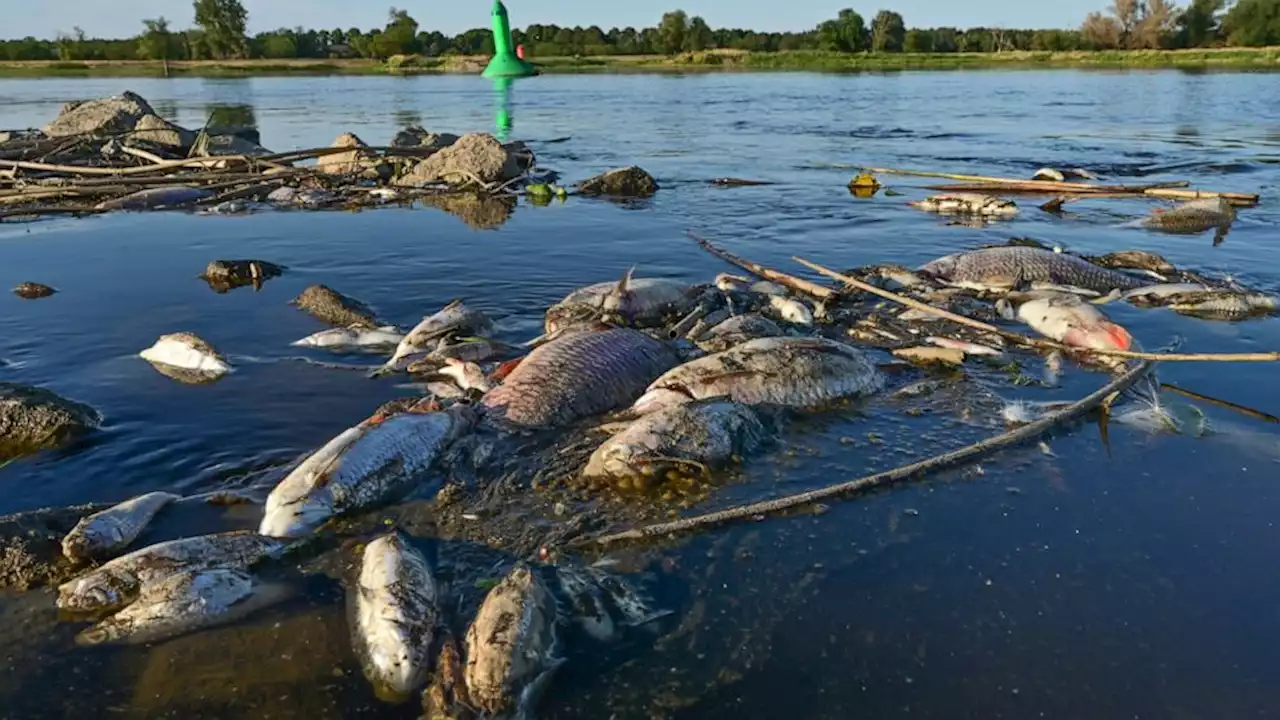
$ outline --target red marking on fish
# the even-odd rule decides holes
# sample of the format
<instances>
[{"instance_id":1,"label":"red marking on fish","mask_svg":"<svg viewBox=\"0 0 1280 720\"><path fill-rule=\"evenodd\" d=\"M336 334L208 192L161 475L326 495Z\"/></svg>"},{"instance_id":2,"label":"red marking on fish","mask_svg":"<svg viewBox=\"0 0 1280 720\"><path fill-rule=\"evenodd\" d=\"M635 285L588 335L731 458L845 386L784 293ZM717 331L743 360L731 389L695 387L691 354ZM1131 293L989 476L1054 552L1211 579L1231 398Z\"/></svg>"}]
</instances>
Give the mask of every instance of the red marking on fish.
<instances>
[{"instance_id":1,"label":"red marking on fish","mask_svg":"<svg viewBox=\"0 0 1280 720\"><path fill-rule=\"evenodd\" d=\"M490 379L494 381L503 381L523 360L524 356L500 363L491 375Z\"/></svg>"}]
</instances>

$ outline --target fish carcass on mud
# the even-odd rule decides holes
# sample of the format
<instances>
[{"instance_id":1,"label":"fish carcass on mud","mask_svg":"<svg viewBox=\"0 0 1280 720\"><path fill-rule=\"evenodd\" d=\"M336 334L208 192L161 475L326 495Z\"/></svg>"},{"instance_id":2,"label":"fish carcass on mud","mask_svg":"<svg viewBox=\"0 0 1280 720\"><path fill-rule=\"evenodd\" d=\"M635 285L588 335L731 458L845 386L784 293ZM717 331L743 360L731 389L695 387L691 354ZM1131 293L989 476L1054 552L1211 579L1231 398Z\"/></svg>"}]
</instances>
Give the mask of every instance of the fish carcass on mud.
<instances>
[{"instance_id":1,"label":"fish carcass on mud","mask_svg":"<svg viewBox=\"0 0 1280 720\"><path fill-rule=\"evenodd\" d=\"M669 470L688 476L702 477L707 473L755 450L766 438L766 429L754 410L738 403L714 399L670 406L640 418L601 445L592 455L583 473L584 478L626 481L643 489L651 482L660 482Z\"/></svg>"},{"instance_id":2,"label":"fish carcass on mud","mask_svg":"<svg viewBox=\"0 0 1280 720\"><path fill-rule=\"evenodd\" d=\"M57 606L61 609L78 612L91 612L113 610L131 602L145 586L160 581L176 572L216 568L245 569L267 558L280 556L287 547L283 541L250 532L237 531L172 540L143 548L113 560L60 586Z\"/></svg>"},{"instance_id":3,"label":"fish carcass on mud","mask_svg":"<svg viewBox=\"0 0 1280 720\"><path fill-rule=\"evenodd\" d=\"M695 288L687 283L665 278L633 278L629 269L620 281L594 284L572 292L547 310L544 323L546 332L552 333L607 317L635 327L655 327L662 324L667 315L687 313L696 304L697 296Z\"/></svg>"},{"instance_id":4,"label":"fish carcass on mud","mask_svg":"<svg viewBox=\"0 0 1280 720\"><path fill-rule=\"evenodd\" d=\"M377 538L365 547L355 593L354 626L355 643L364 665L364 671L380 698L392 702L404 701L426 681L434 635L440 622L438 588L427 561L399 532Z\"/></svg>"},{"instance_id":5,"label":"fish carcass on mud","mask_svg":"<svg viewBox=\"0 0 1280 720\"><path fill-rule=\"evenodd\" d=\"M73 562L81 562L106 559L130 545L146 528L157 513L170 503L181 498L176 495L164 492L152 492L126 501L100 512L82 518L61 542L64 555Z\"/></svg>"},{"instance_id":6,"label":"fish carcass on mud","mask_svg":"<svg viewBox=\"0 0 1280 720\"><path fill-rule=\"evenodd\" d=\"M725 351L689 362L673 369L654 381L632 409L639 413L648 413L661 408L694 400L723 397L748 405L771 405L794 408L819 408L833 401L873 394L884 387L884 376L861 350L846 344L822 338L777 337L753 340Z\"/></svg>"},{"instance_id":7,"label":"fish carcass on mud","mask_svg":"<svg viewBox=\"0 0 1280 720\"><path fill-rule=\"evenodd\" d=\"M527 564L520 563L496 586L488 593L465 636L467 688L473 705L482 713L508 717L532 717L537 704L555 672L565 662L560 656L555 600L542 581Z\"/></svg>"},{"instance_id":8,"label":"fish carcass on mud","mask_svg":"<svg viewBox=\"0 0 1280 720\"><path fill-rule=\"evenodd\" d=\"M259 532L270 537L296 538L309 533L334 517L371 508L397 493L429 470L448 445L474 425L474 413L467 406L454 406L443 412L403 412L386 417L376 415L343 432L307 458L274 488L268 497Z\"/></svg>"},{"instance_id":9,"label":"fish carcass on mud","mask_svg":"<svg viewBox=\"0 0 1280 720\"><path fill-rule=\"evenodd\" d=\"M1142 280L1123 273L1097 266L1079 257L1037 248L1021 246L1002 246L952 254L927 263L918 270L925 275L957 285L981 289L1017 289L1034 282L1048 283L1084 289L1103 294L1116 290L1130 290L1148 284Z\"/></svg>"},{"instance_id":10,"label":"fish carcass on mud","mask_svg":"<svg viewBox=\"0 0 1280 720\"><path fill-rule=\"evenodd\" d=\"M454 300L435 314L426 317L401 340L392 357L382 368L383 373L404 370L407 365L406 358L436 350L441 340L453 334L474 335L486 333L493 328L493 322L485 313L470 307L460 300Z\"/></svg>"},{"instance_id":11,"label":"fish carcass on mud","mask_svg":"<svg viewBox=\"0 0 1280 720\"><path fill-rule=\"evenodd\" d=\"M643 392L647 385L679 362L678 354L665 344L639 331L621 328L572 333L536 348L511 371L502 385L487 393L482 403L490 415L507 424L530 428L560 426L627 405Z\"/></svg>"},{"instance_id":12,"label":"fish carcass on mud","mask_svg":"<svg viewBox=\"0 0 1280 720\"><path fill-rule=\"evenodd\" d=\"M1128 350L1133 346L1134 340L1127 330L1111 321L1093 305L1074 294L1049 292L1030 292L1011 295L1007 301L1016 305L1016 316L1039 333L1053 340L1074 346L1089 349Z\"/></svg>"}]
</instances>

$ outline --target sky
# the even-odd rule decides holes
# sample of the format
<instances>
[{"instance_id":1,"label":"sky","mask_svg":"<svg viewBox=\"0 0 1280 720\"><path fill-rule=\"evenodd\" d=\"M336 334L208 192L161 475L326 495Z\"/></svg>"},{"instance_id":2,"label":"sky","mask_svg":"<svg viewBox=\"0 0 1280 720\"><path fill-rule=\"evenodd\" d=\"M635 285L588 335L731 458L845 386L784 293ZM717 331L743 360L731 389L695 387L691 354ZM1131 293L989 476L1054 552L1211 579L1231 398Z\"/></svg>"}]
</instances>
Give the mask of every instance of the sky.
<instances>
[{"instance_id":1,"label":"sky","mask_svg":"<svg viewBox=\"0 0 1280 720\"><path fill-rule=\"evenodd\" d=\"M610 27L642 27L656 25L664 11L680 8L692 15L700 15L713 27L738 27L770 31L807 30L851 6L869 20L879 8L901 12L909 27L952 26L956 27L1059 28L1078 27L1088 13L1109 5L1109 0L573 0L506 0L513 26L523 27L532 23ZM249 33L287 27L367 29L384 26L389 5L406 8L422 27L452 35L473 27L488 27L490 0L440 2L436 0L394 0L384 3L350 0L241 0L249 12ZM186 0L0 0L0 38L30 37L49 38L78 26L94 37L125 37L139 34L143 18L167 17L175 29L190 27L193 20L192 4Z\"/></svg>"}]
</instances>

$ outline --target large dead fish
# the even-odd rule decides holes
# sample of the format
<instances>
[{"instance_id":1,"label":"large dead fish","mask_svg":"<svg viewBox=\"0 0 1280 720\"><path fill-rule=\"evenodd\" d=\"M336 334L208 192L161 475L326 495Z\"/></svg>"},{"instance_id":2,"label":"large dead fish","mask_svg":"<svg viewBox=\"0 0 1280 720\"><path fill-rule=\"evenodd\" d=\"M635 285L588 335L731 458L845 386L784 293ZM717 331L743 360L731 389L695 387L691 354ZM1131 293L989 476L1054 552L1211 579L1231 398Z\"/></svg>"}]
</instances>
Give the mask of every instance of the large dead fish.
<instances>
[{"instance_id":1,"label":"large dead fish","mask_svg":"<svg viewBox=\"0 0 1280 720\"><path fill-rule=\"evenodd\" d=\"M75 641L83 646L113 643L135 644L152 643L215 626L233 622L284 597L283 587L259 585L249 573L241 569L220 567L205 569L180 571L154 583L144 586L137 600L116 614L78 635Z\"/></svg>"},{"instance_id":2,"label":"large dead fish","mask_svg":"<svg viewBox=\"0 0 1280 720\"><path fill-rule=\"evenodd\" d=\"M532 716L538 702L555 672L562 664L554 597L528 565L520 563L488 593L465 637L467 686L471 701L477 710L492 716L525 718Z\"/></svg>"},{"instance_id":3,"label":"large dead fish","mask_svg":"<svg viewBox=\"0 0 1280 720\"><path fill-rule=\"evenodd\" d=\"M1087 260L1099 266L1114 269L1130 269L1147 271L1164 276L1168 276L1177 272L1176 267L1160 255L1140 250L1124 250L1097 257L1086 257Z\"/></svg>"},{"instance_id":4,"label":"large dead fish","mask_svg":"<svg viewBox=\"0 0 1280 720\"><path fill-rule=\"evenodd\" d=\"M677 354L668 346L636 330L616 328L567 335L534 349L506 378L503 384L486 394L483 404L491 414L510 425L526 427L555 427L621 407L631 402L656 378L680 362Z\"/></svg>"},{"instance_id":5,"label":"large dead fish","mask_svg":"<svg viewBox=\"0 0 1280 720\"><path fill-rule=\"evenodd\" d=\"M268 497L259 532L270 537L295 538L308 534L333 517L374 507L423 475L452 441L472 427L474 415L466 406L454 406L443 412L404 412L386 417L376 415L341 433L306 459L275 487Z\"/></svg>"},{"instance_id":6,"label":"large dead fish","mask_svg":"<svg viewBox=\"0 0 1280 720\"><path fill-rule=\"evenodd\" d=\"M759 314L750 313L729 318L711 328L697 337L696 342L699 348L710 353L721 352L739 344L759 338L783 336L783 331L775 322Z\"/></svg>"},{"instance_id":7,"label":"large dead fish","mask_svg":"<svg viewBox=\"0 0 1280 720\"><path fill-rule=\"evenodd\" d=\"M94 208L100 210L152 210L164 208L186 206L211 196L212 192L203 188L183 186L145 189L120 197L98 203Z\"/></svg>"},{"instance_id":8,"label":"large dead fish","mask_svg":"<svg viewBox=\"0 0 1280 720\"><path fill-rule=\"evenodd\" d=\"M685 282L664 278L632 278L633 267L627 271L620 281L594 284L574 291L548 309L545 318L545 332L551 333L609 316L637 327L653 327L661 324L667 315L686 313L691 310L695 299L692 286Z\"/></svg>"},{"instance_id":9,"label":"large dead fish","mask_svg":"<svg viewBox=\"0 0 1280 720\"><path fill-rule=\"evenodd\" d=\"M625 479L645 485L648 478L661 478L670 470L686 475L703 476L754 450L766 438L766 431L755 411L745 405L721 400L711 400L671 406L640 418L601 445L592 455L582 475L589 479Z\"/></svg>"},{"instance_id":10,"label":"large dead fish","mask_svg":"<svg viewBox=\"0 0 1280 720\"><path fill-rule=\"evenodd\" d=\"M210 376L219 376L231 371L231 365L207 342L190 332L179 332L161 336L154 345L140 352L140 357L155 365L160 365Z\"/></svg>"},{"instance_id":11,"label":"large dead fish","mask_svg":"<svg viewBox=\"0 0 1280 720\"><path fill-rule=\"evenodd\" d=\"M57 606L61 609L78 612L92 612L112 610L131 602L145 586L159 581L177 572L216 568L244 569L266 558L279 556L287 547L283 541L254 533L239 531L185 538L156 544L117 558L86 574L60 585Z\"/></svg>"},{"instance_id":12,"label":"large dead fish","mask_svg":"<svg viewBox=\"0 0 1280 720\"><path fill-rule=\"evenodd\" d=\"M1020 246L1005 246L952 254L927 263L919 269L923 274L958 285L988 289L1015 289L1034 282L1049 283L1080 288L1104 294L1116 289L1129 290L1144 286L1145 282L1129 275L1100 267L1078 257L1037 248Z\"/></svg>"},{"instance_id":13,"label":"large dead fish","mask_svg":"<svg viewBox=\"0 0 1280 720\"><path fill-rule=\"evenodd\" d=\"M1124 328L1112 322L1096 307L1074 294L1046 292L1021 293L1009 299L1017 304L1016 316L1042 335L1059 342L1078 347L1092 349L1129 350L1133 345L1133 338Z\"/></svg>"},{"instance_id":14,"label":"large dead fish","mask_svg":"<svg viewBox=\"0 0 1280 720\"><path fill-rule=\"evenodd\" d=\"M633 405L633 411L644 414L665 407L701 399L725 397L747 405L765 404L797 408L816 408L836 400L868 395L884 387L884 376L861 351L843 343L821 338L774 337L750 341L726 351L695 360L675 368L653 382L645 394Z\"/></svg>"},{"instance_id":15,"label":"large dead fish","mask_svg":"<svg viewBox=\"0 0 1280 720\"><path fill-rule=\"evenodd\" d=\"M171 502L180 499L177 495L164 492L152 492L133 498L102 511L82 518L77 524L63 539L61 545L65 556L74 562L82 562L109 558L133 543L146 528L158 512Z\"/></svg>"},{"instance_id":16,"label":"large dead fish","mask_svg":"<svg viewBox=\"0 0 1280 720\"><path fill-rule=\"evenodd\" d=\"M1280 306L1280 302L1275 296L1256 292L1225 289L1215 289L1204 291L1194 291L1172 295L1166 298L1167 307L1179 313L1207 318L1232 319L1273 313Z\"/></svg>"},{"instance_id":17,"label":"large dead fish","mask_svg":"<svg viewBox=\"0 0 1280 720\"><path fill-rule=\"evenodd\" d=\"M385 326L371 329L359 326L352 326L347 328L334 328L318 332L294 342L291 346L320 348L336 350L353 349L376 349L396 347L405 337L396 326Z\"/></svg>"},{"instance_id":18,"label":"large dead fish","mask_svg":"<svg viewBox=\"0 0 1280 720\"><path fill-rule=\"evenodd\" d=\"M915 201L908 204L921 210L942 214L958 214L994 217L1008 217L1018 214L1019 210L1014 202L993 196L973 193L952 193L932 196L920 201Z\"/></svg>"},{"instance_id":19,"label":"large dead fish","mask_svg":"<svg viewBox=\"0 0 1280 720\"><path fill-rule=\"evenodd\" d=\"M355 593L355 641L364 662L365 673L381 699L392 702L404 701L426 681L434 635L440 620L438 588L427 560L397 532L377 538L367 545L362 555L361 568Z\"/></svg>"},{"instance_id":20,"label":"large dead fish","mask_svg":"<svg viewBox=\"0 0 1280 720\"><path fill-rule=\"evenodd\" d=\"M1146 227L1170 233L1197 233L1217 228L1227 228L1234 222L1236 215L1234 207L1226 199L1219 197L1193 200L1167 210L1158 209L1142 222Z\"/></svg>"},{"instance_id":21,"label":"large dead fish","mask_svg":"<svg viewBox=\"0 0 1280 720\"><path fill-rule=\"evenodd\" d=\"M493 328L493 321L482 312L469 307L460 300L454 300L438 312L425 318L405 336L398 345L391 359L380 369L379 373L394 372L406 369L410 356L415 356L436 350L441 339L452 334L474 335L486 333Z\"/></svg>"}]
</instances>

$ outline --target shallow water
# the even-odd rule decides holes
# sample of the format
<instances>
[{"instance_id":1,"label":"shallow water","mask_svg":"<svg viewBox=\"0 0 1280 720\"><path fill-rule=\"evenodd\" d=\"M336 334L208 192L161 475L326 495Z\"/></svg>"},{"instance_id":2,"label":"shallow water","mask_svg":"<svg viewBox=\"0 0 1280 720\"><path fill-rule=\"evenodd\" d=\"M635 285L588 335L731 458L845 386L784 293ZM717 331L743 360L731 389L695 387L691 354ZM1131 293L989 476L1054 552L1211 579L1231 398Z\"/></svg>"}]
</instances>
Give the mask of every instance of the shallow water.
<instances>
[{"instance_id":1,"label":"shallow water","mask_svg":"<svg viewBox=\"0 0 1280 720\"><path fill-rule=\"evenodd\" d=\"M0 467L0 514L53 505L115 500L162 488L189 493L238 483L255 470L287 464L407 390L301 360L334 358L288 346L323 326L287 303L307 284L322 283L372 304L384 319L407 326L458 296L499 317L504 339L536 334L544 307L576 287L617 277L625 270L703 281L726 268L684 237L691 230L754 260L792 271L794 254L840 269L878 261L914 264L966 247L1022 235L1097 254L1132 247L1157 251L1179 266L1230 275L1271 292L1280 290L1276 197L1280 174L1280 76L1267 74L1091 73L1060 71L861 75L552 76L517 82L508 99L512 138L528 140L541 162L573 182L608 167L640 163L665 187L652 201L630 207L578 199L545 207L520 206L496 229L478 230L435 208L205 217L179 213L129 214L0 226L0 288L37 280L62 291L37 302L0 294L0 378L47 386L104 412L105 428L84 445ZM1049 439L1053 457L1029 446L969 468L831 506L830 512L725 529L652 552L659 601L677 612L670 620L608 649L576 648L542 708L544 717L644 717L661 709L675 717L1262 717L1280 701L1272 676L1280 658L1280 578L1273 570L1280 459L1277 427L1202 405L1218 432L1204 437L1146 435L1121 427L1080 426ZM375 701L348 646L339 585L313 576L294 600L243 623L146 648L84 650L70 640L78 626L55 623L50 595L0 596L6 671L0 675L0 716L81 717L87 710L142 717L413 717L416 710ZM438 131L492 130L505 98L478 77L0 81L0 127L40 126L66 101L134 90L179 124L198 128L216 107L253 120L273 151L325 145L347 130L376 145L410 122ZM905 206L929 180L885 178L906 196L856 200L845 188L852 171L831 165L925 168L1024 177L1042 165L1087 167L1121 183L1190 178L1207 188L1263 193L1218 246L1211 235L1172 236L1119 227L1152 207L1139 200L1081 202L1059 218L1025 206L1018 219L978 229L949 224ZM860 475L996 432L989 419L949 427L942 417L911 418L888 402L800 425L710 504L753 499ZM1213 323L1113 304L1107 311L1151 349L1181 337L1186 350L1244 352L1280 348L1278 322ZM238 370L212 386L188 387L162 376L135 355L162 333L195 331L231 357ZM1272 365L1168 365L1160 379L1280 415L1280 388ZM196 276L209 260L245 256L284 264L289 272L256 291L211 292ZM1004 391L1033 399L1078 398L1104 382L1099 374L1072 370L1060 389ZM723 175L775 183L727 190L702 182ZM485 553L430 544L448 563ZM253 526L254 519L233 512L216 527Z\"/></svg>"}]
</instances>

